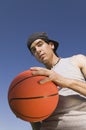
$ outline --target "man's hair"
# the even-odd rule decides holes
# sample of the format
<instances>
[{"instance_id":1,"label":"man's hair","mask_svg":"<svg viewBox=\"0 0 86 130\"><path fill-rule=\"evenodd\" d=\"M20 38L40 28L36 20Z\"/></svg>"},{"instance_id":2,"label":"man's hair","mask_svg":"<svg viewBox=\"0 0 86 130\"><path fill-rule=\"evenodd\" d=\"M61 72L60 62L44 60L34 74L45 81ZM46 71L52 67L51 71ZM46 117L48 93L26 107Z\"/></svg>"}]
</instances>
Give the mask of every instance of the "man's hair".
<instances>
[{"instance_id":1,"label":"man's hair","mask_svg":"<svg viewBox=\"0 0 86 130\"><path fill-rule=\"evenodd\" d=\"M51 40L48 36L47 33L43 32L35 32L37 33L32 33L34 34L30 35L27 41L27 46L30 51L31 51L30 46L31 48L31 45L34 41L38 39L42 39L44 41L49 44L51 41L54 45L54 50L53 50L56 55L57 55L56 51L59 45L58 41Z\"/></svg>"}]
</instances>

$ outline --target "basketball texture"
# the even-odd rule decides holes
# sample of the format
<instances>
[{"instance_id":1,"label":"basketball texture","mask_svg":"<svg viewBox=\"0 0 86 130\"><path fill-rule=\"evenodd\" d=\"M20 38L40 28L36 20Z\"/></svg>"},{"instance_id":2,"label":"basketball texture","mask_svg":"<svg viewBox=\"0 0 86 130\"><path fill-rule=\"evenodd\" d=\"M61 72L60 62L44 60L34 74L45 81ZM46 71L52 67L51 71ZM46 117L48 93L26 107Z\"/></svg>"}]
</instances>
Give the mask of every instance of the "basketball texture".
<instances>
[{"instance_id":1,"label":"basketball texture","mask_svg":"<svg viewBox=\"0 0 86 130\"><path fill-rule=\"evenodd\" d=\"M8 94L8 99L9 105L14 114L21 119L27 121L32 122L36 122L41 121L49 117L53 112L58 104L59 99L58 90L57 86L52 82L48 82L43 84L39 84L39 81L46 77L42 76L33 76L31 70L24 70L26 71L22 72L15 77L11 83L9 87Z\"/></svg>"}]
</instances>

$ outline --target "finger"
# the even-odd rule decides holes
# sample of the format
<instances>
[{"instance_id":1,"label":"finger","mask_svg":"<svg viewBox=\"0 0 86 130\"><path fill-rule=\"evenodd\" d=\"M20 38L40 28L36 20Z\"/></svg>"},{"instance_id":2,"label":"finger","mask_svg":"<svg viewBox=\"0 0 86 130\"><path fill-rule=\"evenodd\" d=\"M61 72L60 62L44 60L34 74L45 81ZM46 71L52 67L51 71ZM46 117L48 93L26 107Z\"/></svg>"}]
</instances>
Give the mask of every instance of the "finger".
<instances>
[{"instance_id":1,"label":"finger","mask_svg":"<svg viewBox=\"0 0 86 130\"><path fill-rule=\"evenodd\" d=\"M43 84L48 82L51 81L47 76L45 79L44 77L44 79L39 81L40 84Z\"/></svg>"},{"instance_id":2,"label":"finger","mask_svg":"<svg viewBox=\"0 0 86 130\"><path fill-rule=\"evenodd\" d=\"M41 67L31 67L30 70L31 70L33 75L42 75L41 71L40 73Z\"/></svg>"},{"instance_id":3,"label":"finger","mask_svg":"<svg viewBox=\"0 0 86 130\"><path fill-rule=\"evenodd\" d=\"M42 68L40 67L31 67L30 70L40 70Z\"/></svg>"},{"instance_id":4,"label":"finger","mask_svg":"<svg viewBox=\"0 0 86 130\"><path fill-rule=\"evenodd\" d=\"M49 76L49 70L48 70L44 68L38 67L35 67L31 68L33 76L34 75L40 75Z\"/></svg>"},{"instance_id":5,"label":"finger","mask_svg":"<svg viewBox=\"0 0 86 130\"><path fill-rule=\"evenodd\" d=\"M35 75L38 75L49 76L49 72L45 70L41 70L37 71L33 71L34 76Z\"/></svg>"}]
</instances>

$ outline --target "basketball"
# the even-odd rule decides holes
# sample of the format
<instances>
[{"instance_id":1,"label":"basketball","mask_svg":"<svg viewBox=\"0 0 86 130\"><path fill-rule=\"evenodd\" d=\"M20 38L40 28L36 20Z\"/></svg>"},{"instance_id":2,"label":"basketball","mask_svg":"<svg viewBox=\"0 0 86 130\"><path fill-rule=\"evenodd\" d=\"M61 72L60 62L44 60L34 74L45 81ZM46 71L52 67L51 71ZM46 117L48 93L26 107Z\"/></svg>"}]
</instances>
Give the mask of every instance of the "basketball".
<instances>
[{"instance_id":1,"label":"basketball","mask_svg":"<svg viewBox=\"0 0 86 130\"><path fill-rule=\"evenodd\" d=\"M25 70L17 75L13 80L10 85L8 91L8 101L10 108L15 115L19 118L25 121L32 122L36 122L41 121L47 118L53 113L55 109L58 104L59 98L58 91L58 87L52 82L51 81L43 84L39 84L39 81L46 77L44 76L36 76L32 75L32 71L30 70Z\"/></svg>"}]
</instances>

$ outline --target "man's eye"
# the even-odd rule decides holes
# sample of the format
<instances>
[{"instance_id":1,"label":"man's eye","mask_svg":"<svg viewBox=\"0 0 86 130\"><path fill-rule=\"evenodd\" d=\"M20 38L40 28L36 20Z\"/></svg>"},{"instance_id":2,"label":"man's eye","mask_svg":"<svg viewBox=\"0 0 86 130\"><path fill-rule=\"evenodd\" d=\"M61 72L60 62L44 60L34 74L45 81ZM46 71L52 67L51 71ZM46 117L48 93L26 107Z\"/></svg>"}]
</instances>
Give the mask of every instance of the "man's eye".
<instances>
[{"instance_id":1,"label":"man's eye","mask_svg":"<svg viewBox=\"0 0 86 130\"><path fill-rule=\"evenodd\" d=\"M38 45L38 47L42 46L43 43L40 42Z\"/></svg>"}]
</instances>

